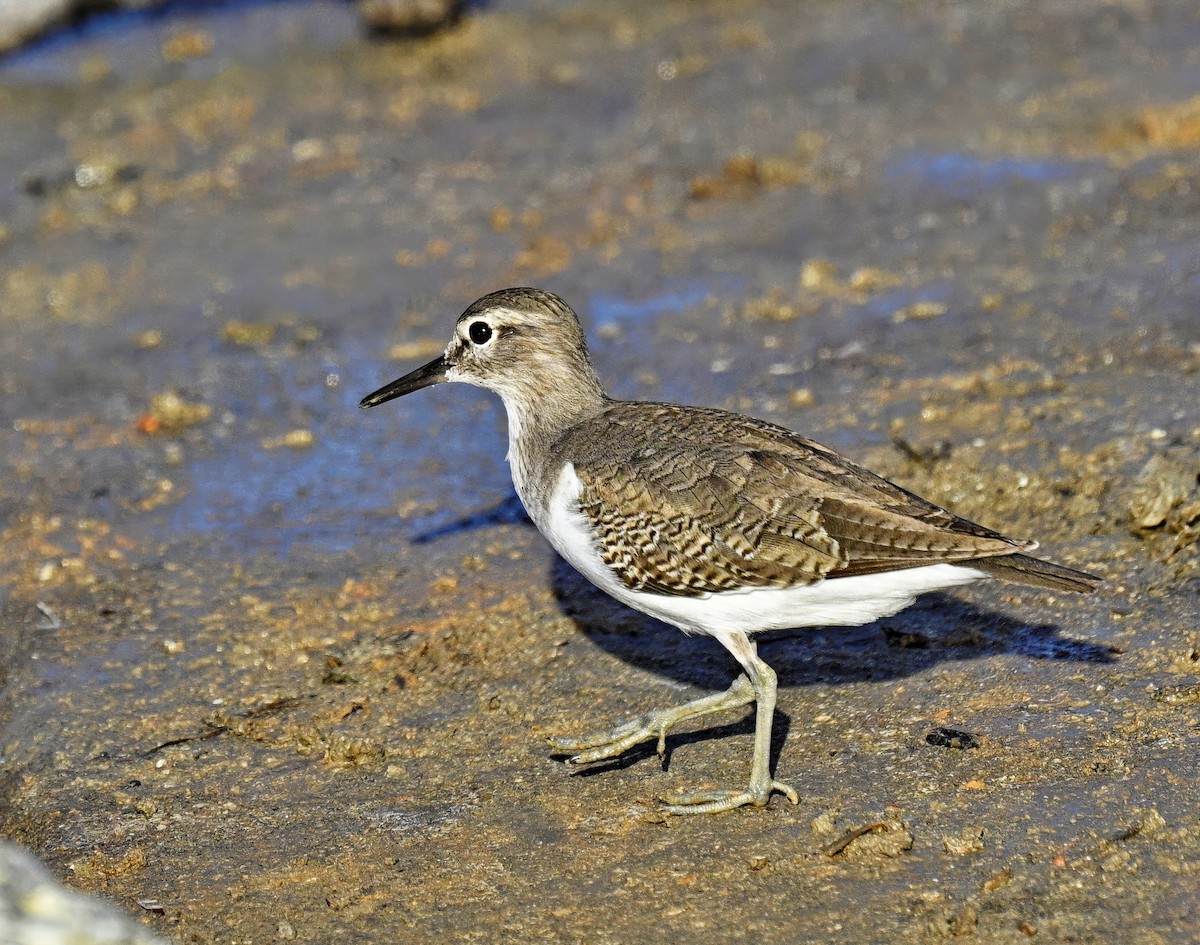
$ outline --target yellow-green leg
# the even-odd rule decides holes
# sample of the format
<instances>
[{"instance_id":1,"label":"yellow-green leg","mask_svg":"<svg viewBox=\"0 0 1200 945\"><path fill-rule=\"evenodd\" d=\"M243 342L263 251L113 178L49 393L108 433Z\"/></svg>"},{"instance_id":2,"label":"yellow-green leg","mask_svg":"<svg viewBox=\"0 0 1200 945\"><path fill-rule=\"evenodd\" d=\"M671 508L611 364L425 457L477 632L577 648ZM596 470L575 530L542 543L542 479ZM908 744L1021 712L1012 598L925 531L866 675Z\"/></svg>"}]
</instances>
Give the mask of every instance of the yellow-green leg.
<instances>
[{"instance_id":1,"label":"yellow-green leg","mask_svg":"<svg viewBox=\"0 0 1200 945\"><path fill-rule=\"evenodd\" d=\"M744 667L756 702L756 726L750 779L746 790L732 789L674 793L662 798L668 812L676 814L718 813L749 805L760 807L766 806L773 792L781 792L793 803L799 803L799 795L791 786L773 779L770 770L770 749L777 690L776 673L758 657L756 644L743 633L718 637Z\"/></svg>"},{"instance_id":2,"label":"yellow-green leg","mask_svg":"<svg viewBox=\"0 0 1200 945\"><path fill-rule=\"evenodd\" d=\"M746 670L725 692L701 698L677 707L645 714L607 732L580 738L559 738L549 740L555 748L577 753L569 759L572 763L583 764L617 757L636 744L656 739L659 755L664 754L667 732L682 721L756 702L756 723L750 780L746 790L716 790L674 793L661 798L667 812L675 814L717 813L748 805L765 807L774 791L782 793L793 803L799 803L799 796L793 788L772 778L770 771L770 747L777 688L777 675L757 654L757 647L746 634L736 633L717 637Z\"/></svg>"}]
</instances>

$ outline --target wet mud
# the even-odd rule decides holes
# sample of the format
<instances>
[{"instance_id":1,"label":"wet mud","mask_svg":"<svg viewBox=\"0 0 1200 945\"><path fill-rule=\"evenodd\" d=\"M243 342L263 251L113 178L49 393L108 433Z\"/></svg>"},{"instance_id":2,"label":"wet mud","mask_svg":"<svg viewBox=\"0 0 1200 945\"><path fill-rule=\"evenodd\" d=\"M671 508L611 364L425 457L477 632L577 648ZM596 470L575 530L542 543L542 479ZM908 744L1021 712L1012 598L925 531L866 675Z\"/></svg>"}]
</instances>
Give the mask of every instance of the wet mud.
<instances>
[{"instance_id":1,"label":"wet mud","mask_svg":"<svg viewBox=\"0 0 1200 945\"><path fill-rule=\"evenodd\" d=\"M225 7L86 32L0 61L0 832L32 849L69 885L109 897L174 942L805 942L1188 942L1200 927L1200 256L1200 101L1196 84L1200 13L1189 3L493 3L436 37L388 44L360 34L352 10L324 3ZM772 634L761 645L781 684L774 760L802 801L704 818L665 818L654 798L669 789L740 784L747 772L753 718L735 713L592 769L570 769L545 742L727 687L735 669L720 647L621 609L559 561L522 515L507 474L504 414L484 391L444 386L364 414L357 399L441 349L456 314L478 295L506 284L536 284L563 294L582 314L599 372L615 395L726 406L792 426L941 504L1106 578L1097 595L1077 597L989 584L938 596L868 627Z\"/></svg>"}]
</instances>

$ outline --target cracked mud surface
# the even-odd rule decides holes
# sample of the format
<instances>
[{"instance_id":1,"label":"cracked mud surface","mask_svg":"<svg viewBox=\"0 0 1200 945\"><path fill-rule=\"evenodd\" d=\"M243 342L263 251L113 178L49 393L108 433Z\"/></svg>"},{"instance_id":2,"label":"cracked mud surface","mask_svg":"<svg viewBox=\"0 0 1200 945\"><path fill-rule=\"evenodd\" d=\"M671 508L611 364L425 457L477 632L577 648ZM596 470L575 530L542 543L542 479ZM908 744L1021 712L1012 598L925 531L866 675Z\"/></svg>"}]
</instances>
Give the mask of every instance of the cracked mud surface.
<instances>
[{"instance_id":1,"label":"cracked mud surface","mask_svg":"<svg viewBox=\"0 0 1200 945\"><path fill-rule=\"evenodd\" d=\"M219 8L87 35L0 62L0 685L0 826L69 882L128 907L149 896L165 909L142 919L176 942L660 942L1195 941L1200 917L1200 414L1199 101L1194 97L1200 17L1189 3L1097 4L496 3L428 41L384 45L358 36L351 11L325 4ZM708 818L664 819L653 799L669 789L742 783L752 724L737 713L670 738L665 771L650 745L583 772L564 766L545 742L726 687L735 669L720 648L620 609L558 561L521 514L510 489L501 406L480 390L441 387L364 415L358 397L440 350L459 310L504 283L555 289L581 311L599 371L615 395L721 405L791 425L937 502L1107 578L1093 598L978 584L864 628L774 634L761 647L781 681L776 774L799 789L802 802Z\"/></svg>"}]
</instances>

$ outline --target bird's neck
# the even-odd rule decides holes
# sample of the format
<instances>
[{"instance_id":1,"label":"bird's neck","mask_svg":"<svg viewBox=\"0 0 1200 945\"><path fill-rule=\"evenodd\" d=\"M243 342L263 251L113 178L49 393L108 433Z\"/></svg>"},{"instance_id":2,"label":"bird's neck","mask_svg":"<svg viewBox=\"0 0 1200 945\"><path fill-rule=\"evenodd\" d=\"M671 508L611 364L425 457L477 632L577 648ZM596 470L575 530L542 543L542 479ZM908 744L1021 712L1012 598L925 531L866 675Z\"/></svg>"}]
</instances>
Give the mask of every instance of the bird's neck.
<instances>
[{"instance_id":1,"label":"bird's neck","mask_svg":"<svg viewBox=\"0 0 1200 945\"><path fill-rule=\"evenodd\" d=\"M543 503L554 484L549 478L554 473L544 467L553 451L554 445L567 431L581 422L600 413L611 403L595 375L590 372L582 381L577 376L557 387L543 384L534 389L527 388L500 392L505 405L508 419L509 441L508 458L517 492L532 515L536 514L535 507Z\"/></svg>"}]
</instances>

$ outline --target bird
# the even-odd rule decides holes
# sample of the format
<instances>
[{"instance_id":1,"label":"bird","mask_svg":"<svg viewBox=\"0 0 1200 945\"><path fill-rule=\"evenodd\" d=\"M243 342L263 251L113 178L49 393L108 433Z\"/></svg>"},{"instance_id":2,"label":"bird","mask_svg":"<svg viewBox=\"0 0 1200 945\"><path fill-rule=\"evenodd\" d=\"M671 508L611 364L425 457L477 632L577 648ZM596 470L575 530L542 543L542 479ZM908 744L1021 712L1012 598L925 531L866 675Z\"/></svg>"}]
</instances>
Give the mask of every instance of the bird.
<instances>
[{"instance_id":1,"label":"bird","mask_svg":"<svg viewBox=\"0 0 1200 945\"><path fill-rule=\"evenodd\" d=\"M654 740L662 756L669 731L682 722L755 703L755 727L749 779L744 787L669 792L659 798L668 814L702 814L765 806L776 792L799 804L797 789L774 778L770 765L771 733L777 698L777 675L758 654L754 634L772 629L862 625L899 612L922 594L991 578L1058 591L1091 592L1101 583L1099 577L1029 555L1038 542L1014 539L949 512L786 427L715 408L613 399L607 394L591 362L583 329L575 312L557 294L518 286L481 296L459 316L445 353L361 399L366 409L442 382L460 382L491 390L501 397L507 414L509 463L515 490L534 524L558 554L600 589L622 603L689 633L714 637L743 670L728 689L678 706L646 713L605 732L550 740L573 763L586 764L615 758L637 744Z\"/></svg>"}]
</instances>

